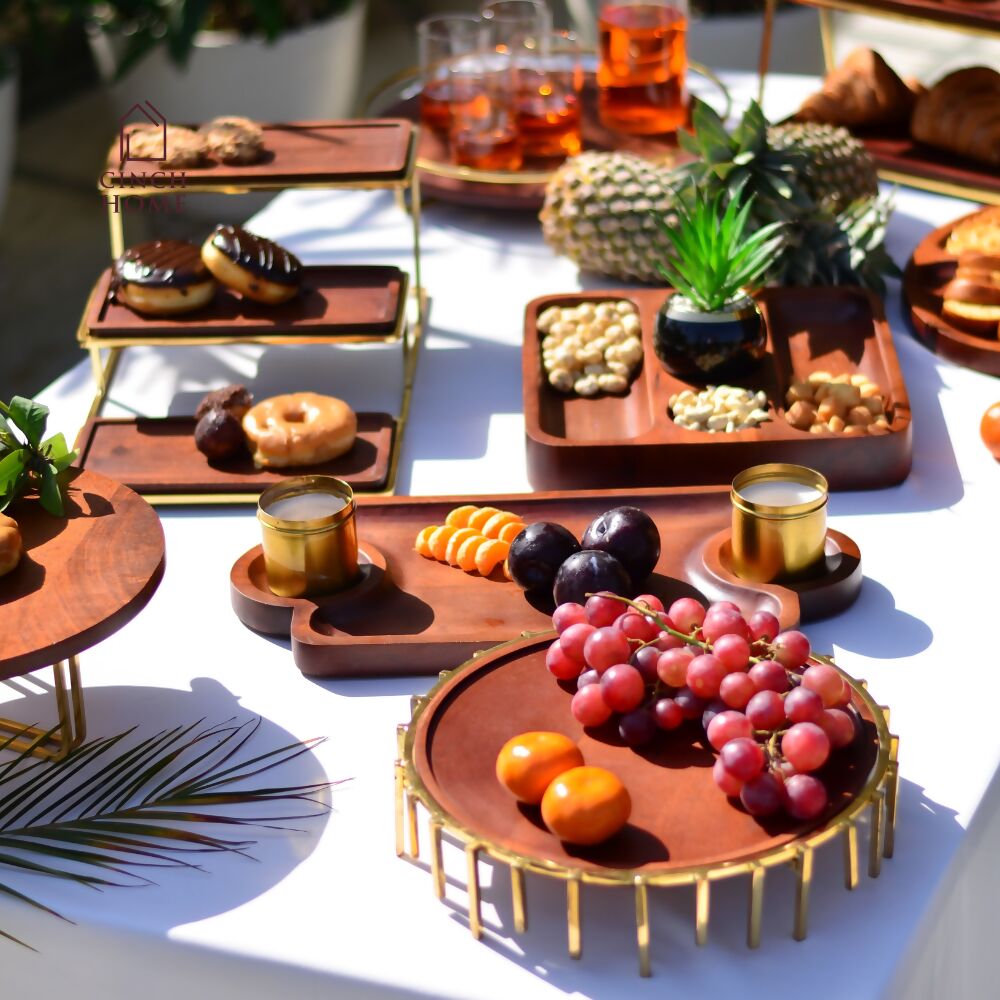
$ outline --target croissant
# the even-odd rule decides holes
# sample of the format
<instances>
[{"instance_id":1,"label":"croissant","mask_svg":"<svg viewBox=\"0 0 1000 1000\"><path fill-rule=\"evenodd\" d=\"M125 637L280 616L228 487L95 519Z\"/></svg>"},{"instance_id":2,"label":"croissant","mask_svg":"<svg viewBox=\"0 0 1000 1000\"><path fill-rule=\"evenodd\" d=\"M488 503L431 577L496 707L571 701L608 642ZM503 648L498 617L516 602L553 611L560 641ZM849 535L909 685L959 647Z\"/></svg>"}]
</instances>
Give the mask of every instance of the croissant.
<instances>
[{"instance_id":1,"label":"croissant","mask_svg":"<svg viewBox=\"0 0 1000 1000\"><path fill-rule=\"evenodd\" d=\"M827 76L821 89L807 98L803 103L795 117L799 120L825 123L849 127L904 122L909 119L915 99L914 93L876 51L866 48L858 48Z\"/></svg>"},{"instance_id":2,"label":"croissant","mask_svg":"<svg viewBox=\"0 0 1000 1000\"><path fill-rule=\"evenodd\" d=\"M948 74L917 100L911 121L911 133L916 140L993 166L1000 166L1000 73L986 67L970 67Z\"/></svg>"}]
</instances>

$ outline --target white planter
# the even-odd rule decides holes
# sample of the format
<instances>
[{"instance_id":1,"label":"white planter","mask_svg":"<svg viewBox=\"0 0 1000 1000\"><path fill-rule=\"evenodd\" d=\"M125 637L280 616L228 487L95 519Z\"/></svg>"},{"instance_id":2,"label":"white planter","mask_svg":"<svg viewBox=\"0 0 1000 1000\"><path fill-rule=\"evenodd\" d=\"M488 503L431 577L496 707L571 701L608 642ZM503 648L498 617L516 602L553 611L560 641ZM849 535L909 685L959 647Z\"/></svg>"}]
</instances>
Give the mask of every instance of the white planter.
<instances>
[{"instance_id":1,"label":"white planter","mask_svg":"<svg viewBox=\"0 0 1000 1000\"><path fill-rule=\"evenodd\" d=\"M0 82L0 219L2 217L13 166L17 132L17 108L18 78L16 66L11 65L10 71ZM0 59L4 56L0 52Z\"/></svg>"},{"instance_id":2,"label":"white planter","mask_svg":"<svg viewBox=\"0 0 1000 1000\"><path fill-rule=\"evenodd\" d=\"M122 115L138 101L150 100L171 123L200 122L220 114L243 115L259 121L284 121L350 117L356 99L363 49L363 31L367 0L357 0L345 13L281 36L274 44L225 32L200 32L186 66L179 68L172 64L161 46L142 59L119 81L114 80L122 40L95 28L90 35L91 47L102 79L106 82L117 115Z\"/></svg>"}]
</instances>

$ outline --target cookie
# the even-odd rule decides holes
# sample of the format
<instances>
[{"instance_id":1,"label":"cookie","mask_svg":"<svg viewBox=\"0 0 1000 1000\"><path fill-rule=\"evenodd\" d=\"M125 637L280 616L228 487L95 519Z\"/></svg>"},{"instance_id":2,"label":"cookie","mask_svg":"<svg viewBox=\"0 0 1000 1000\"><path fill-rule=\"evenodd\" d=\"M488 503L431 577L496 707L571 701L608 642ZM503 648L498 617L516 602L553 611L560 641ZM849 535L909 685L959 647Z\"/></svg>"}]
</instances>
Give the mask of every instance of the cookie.
<instances>
[{"instance_id":1,"label":"cookie","mask_svg":"<svg viewBox=\"0 0 1000 1000\"><path fill-rule=\"evenodd\" d=\"M130 159L141 159L154 158L166 169L200 166L205 160L205 142L203 137L193 130L178 126L166 126L166 148L167 156L161 160L157 159L163 152L163 126L151 126L139 125L129 131L128 145Z\"/></svg>"},{"instance_id":2,"label":"cookie","mask_svg":"<svg viewBox=\"0 0 1000 1000\"><path fill-rule=\"evenodd\" d=\"M203 136L208 154L226 164L249 164L258 161L264 148L262 128L255 122L246 118L231 116L224 116L216 118L202 126L199 132Z\"/></svg>"}]
</instances>

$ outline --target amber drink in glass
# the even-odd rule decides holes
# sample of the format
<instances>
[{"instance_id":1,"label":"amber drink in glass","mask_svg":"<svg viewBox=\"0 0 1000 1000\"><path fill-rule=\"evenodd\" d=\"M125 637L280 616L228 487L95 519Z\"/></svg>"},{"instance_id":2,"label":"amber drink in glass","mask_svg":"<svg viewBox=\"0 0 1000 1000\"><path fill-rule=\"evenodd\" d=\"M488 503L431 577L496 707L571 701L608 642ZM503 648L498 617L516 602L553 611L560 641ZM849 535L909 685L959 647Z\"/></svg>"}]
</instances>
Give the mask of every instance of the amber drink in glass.
<instances>
[{"instance_id":1,"label":"amber drink in glass","mask_svg":"<svg viewBox=\"0 0 1000 1000\"><path fill-rule=\"evenodd\" d=\"M417 27L422 90L420 100L421 124L430 129L447 134L451 129L455 107L467 102L471 97L463 75L454 71L465 57L476 53L480 47L482 23L477 16L470 14L448 14L426 18Z\"/></svg>"},{"instance_id":2,"label":"amber drink in glass","mask_svg":"<svg viewBox=\"0 0 1000 1000\"><path fill-rule=\"evenodd\" d=\"M579 41L571 32L551 32L537 48L516 47L514 52L517 98L517 120L525 158L532 159L560 159L581 152L581 99L583 83L583 71Z\"/></svg>"}]
</instances>

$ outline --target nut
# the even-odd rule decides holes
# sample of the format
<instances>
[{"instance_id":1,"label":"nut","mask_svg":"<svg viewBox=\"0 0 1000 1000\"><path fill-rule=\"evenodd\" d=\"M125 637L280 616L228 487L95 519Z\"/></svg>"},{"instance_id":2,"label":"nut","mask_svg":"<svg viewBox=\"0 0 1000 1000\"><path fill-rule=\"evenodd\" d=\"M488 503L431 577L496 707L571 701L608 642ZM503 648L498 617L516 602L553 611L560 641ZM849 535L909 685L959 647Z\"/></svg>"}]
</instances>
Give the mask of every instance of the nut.
<instances>
[{"instance_id":1,"label":"nut","mask_svg":"<svg viewBox=\"0 0 1000 1000\"><path fill-rule=\"evenodd\" d=\"M833 375L825 370L809 373L805 382L797 379L790 384L786 394L787 408L784 418L794 427L814 433L840 433L854 436L866 433L888 433L890 429L880 387L861 373Z\"/></svg>"},{"instance_id":2,"label":"nut","mask_svg":"<svg viewBox=\"0 0 1000 1000\"><path fill-rule=\"evenodd\" d=\"M698 393L686 388L670 397L669 403L671 415L678 426L715 433L731 433L739 430L752 428L769 419L766 395L731 386L710 386Z\"/></svg>"}]
</instances>

